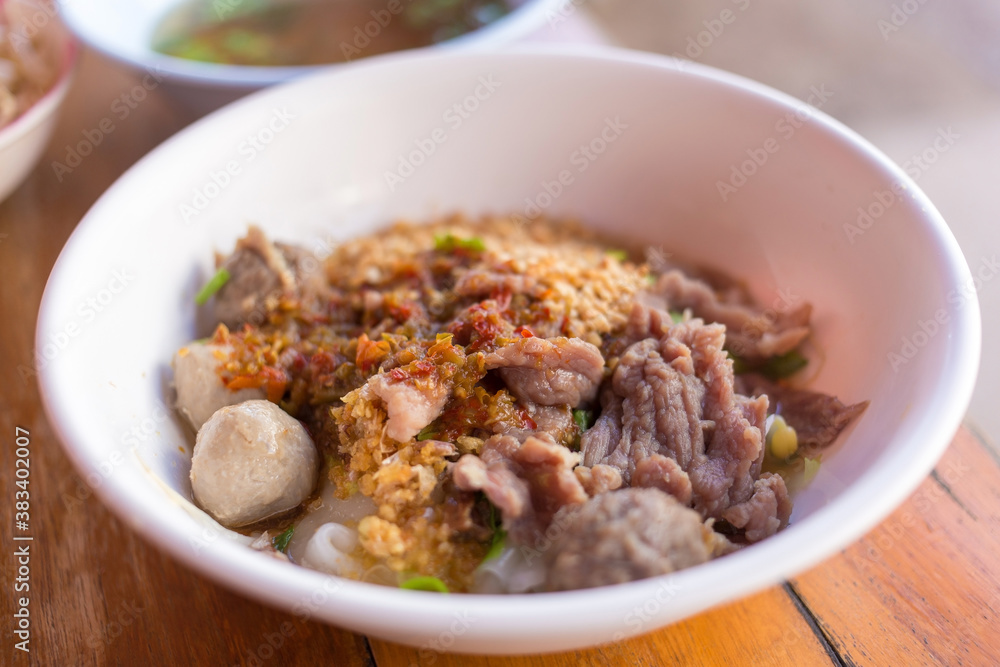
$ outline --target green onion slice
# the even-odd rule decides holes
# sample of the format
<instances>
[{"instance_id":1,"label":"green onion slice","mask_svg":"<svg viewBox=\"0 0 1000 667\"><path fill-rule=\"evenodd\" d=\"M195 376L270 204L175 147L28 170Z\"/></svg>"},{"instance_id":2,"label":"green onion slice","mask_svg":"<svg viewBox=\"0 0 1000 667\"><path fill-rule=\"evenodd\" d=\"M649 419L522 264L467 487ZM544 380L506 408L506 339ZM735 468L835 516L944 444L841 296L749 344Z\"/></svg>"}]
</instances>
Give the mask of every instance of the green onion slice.
<instances>
[{"instance_id":1,"label":"green onion slice","mask_svg":"<svg viewBox=\"0 0 1000 667\"><path fill-rule=\"evenodd\" d=\"M231 275L225 267L219 269L216 273L202 288L195 297L196 305L203 305L230 280Z\"/></svg>"},{"instance_id":2,"label":"green onion slice","mask_svg":"<svg viewBox=\"0 0 1000 667\"><path fill-rule=\"evenodd\" d=\"M430 576L419 576L408 579L399 585L400 589L413 590L417 590L447 594L449 591L446 585L439 578Z\"/></svg>"},{"instance_id":3,"label":"green onion slice","mask_svg":"<svg viewBox=\"0 0 1000 667\"><path fill-rule=\"evenodd\" d=\"M291 525L283 532L272 539L272 544L276 550L285 553L294 531L294 525Z\"/></svg>"}]
</instances>

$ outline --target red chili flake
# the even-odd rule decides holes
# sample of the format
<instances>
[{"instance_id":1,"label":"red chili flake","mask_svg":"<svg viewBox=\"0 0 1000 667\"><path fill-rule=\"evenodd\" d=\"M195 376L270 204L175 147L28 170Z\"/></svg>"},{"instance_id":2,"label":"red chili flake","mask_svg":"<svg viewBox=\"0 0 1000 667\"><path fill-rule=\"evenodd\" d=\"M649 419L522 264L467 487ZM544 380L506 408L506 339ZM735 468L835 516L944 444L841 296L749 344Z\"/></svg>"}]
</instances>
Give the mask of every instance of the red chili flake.
<instances>
[{"instance_id":1,"label":"red chili flake","mask_svg":"<svg viewBox=\"0 0 1000 667\"><path fill-rule=\"evenodd\" d=\"M436 371L437 366L433 362L426 360L420 360L411 363L404 367L399 367L391 370L389 373L390 378L395 381L400 382L410 379L420 377L425 377Z\"/></svg>"},{"instance_id":2,"label":"red chili flake","mask_svg":"<svg viewBox=\"0 0 1000 667\"><path fill-rule=\"evenodd\" d=\"M233 378L226 383L226 387L232 391L248 388L254 388L265 387L267 394L267 399L272 402L277 403L284 394L290 379L283 369L270 366L266 366L253 375L241 375Z\"/></svg>"},{"instance_id":3,"label":"red chili flake","mask_svg":"<svg viewBox=\"0 0 1000 667\"><path fill-rule=\"evenodd\" d=\"M385 341L372 342L367 335L363 333L358 339L355 363L362 372L366 372L374 365L380 362L390 351L389 343Z\"/></svg>"},{"instance_id":4,"label":"red chili flake","mask_svg":"<svg viewBox=\"0 0 1000 667\"><path fill-rule=\"evenodd\" d=\"M309 364L313 379L322 384L324 384L327 379L334 374L338 366L337 360L334 355L329 352L321 350L312 355L309 360Z\"/></svg>"},{"instance_id":5,"label":"red chili flake","mask_svg":"<svg viewBox=\"0 0 1000 667\"><path fill-rule=\"evenodd\" d=\"M526 326L519 326L513 333L518 334L525 338L529 338L534 337L534 335L530 328Z\"/></svg>"},{"instance_id":6,"label":"red chili flake","mask_svg":"<svg viewBox=\"0 0 1000 667\"><path fill-rule=\"evenodd\" d=\"M413 304L409 303L404 303L400 304L393 304L389 306L389 313L397 322L404 323L412 317L414 309Z\"/></svg>"}]
</instances>

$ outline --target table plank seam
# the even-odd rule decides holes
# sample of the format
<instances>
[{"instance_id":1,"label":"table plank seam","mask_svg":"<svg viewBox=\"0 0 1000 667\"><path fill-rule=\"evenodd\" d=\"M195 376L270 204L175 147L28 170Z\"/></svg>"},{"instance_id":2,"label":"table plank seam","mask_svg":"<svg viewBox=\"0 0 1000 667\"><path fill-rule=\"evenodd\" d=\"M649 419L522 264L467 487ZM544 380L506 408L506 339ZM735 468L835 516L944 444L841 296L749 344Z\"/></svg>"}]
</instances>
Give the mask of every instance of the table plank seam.
<instances>
[{"instance_id":1,"label":"table plank seam","mask_svg":"<svg viewBox=\"0 0 1000 667\"><path fill-rule=\"evenodd\" d=\"M806 622L834 665L841 667L855 667L852 661L840 655L830 638L822 628L819 620L806 604L791 582L787 581L782 584L782 587Z\"/></svg>"},{"instance_id":2,"label":"table plank seam","mask_svg":"<svg viewBox=\"0 0 1000 667\"><path fill-rule=\"evenodd\" d=\"M1000 448L973 423L965 419L963 425L971 434L977 443L990 457L1000 467Z\"/></svg>"},{"instance_id":3,"label":"table plank seam","mask_svg":"<svg viewBox=\"0 0 1000 667\"><path fill-rule=\"evenodd\" d=\"M362 635L364 643L365 651L366 665L369 667L377 667L378 661L372 648L370 638L366 635Z\"/></svg>"},{"instance_id":4,"label":"table plank seam","mask_svg":"<svg viewBox=\"0 0 1000 667\"><path fill-rule=\"evenodd\" d=\"M941 477L936 468L929 475L953 501L974 521L978 521L978 517L970 511L956 495L951 488Z\"/></svg>"}]
</instances>

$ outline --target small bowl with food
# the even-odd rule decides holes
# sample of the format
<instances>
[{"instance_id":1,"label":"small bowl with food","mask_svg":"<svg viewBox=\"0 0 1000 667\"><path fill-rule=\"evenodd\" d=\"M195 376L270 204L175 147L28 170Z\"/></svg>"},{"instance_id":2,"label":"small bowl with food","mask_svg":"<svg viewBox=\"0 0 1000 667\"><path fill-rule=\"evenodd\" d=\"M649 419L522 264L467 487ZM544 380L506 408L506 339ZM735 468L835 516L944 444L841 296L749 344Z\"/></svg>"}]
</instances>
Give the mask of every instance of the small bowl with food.
<instances>
[{"instance_id":1,"label":"small bowl with food","mask_svg":"<svg viewBox=\"0 0 1000 667\"><path fill-rule=\"evenodd\" d=\"M54 129L58 110L70 85L77 51L76 45L61 25L52 6L23 0L8 0L0 3L0 165L0 201L6 198L24 179L38 161Z\"/></svg>"},{"instance_id":2,"label":"small bowl with food","mask_svg":"<svg viewBox=\"0 0 1000 667\"><path fill-rule=\"evenodd\" d=\"M136 69L155 72L164 79L165 88L192 110L205 113L255 90L306 74L322 67L397 51L431 46L452 49L471 49L497 46L519 41L541 30L555 18L559 18L570 0L217 0L156 0L138 3L127 0L104 0L86 3L63 3L60 9L69 27L88 45Z\"/></svg>"},{"instance_id":3,"label":"small bowl with food","mask_svg":"<svg viewBox=\"0 0 1000 667\"><path fill-rule=\"evenodd\" d=\"M142 535L204 575L262 601L381 638L422 647L446 631L458 612L476 619L449 647L461 652L520 653L561 650L623 639L766 587L819 563L882 520L928 474L960 423L974 384L980 344L979 315L968 267L942 218L907 175L854 133L804 103L736 76L646 53L534 48L508 52L390 56L257 94L176 135L129 171L86 215L57 262L43 297L37 336L38 370L45 406L69 454L102 499ZM84 319L77 305L106 291L111 301Z\"/></svg>"}]
</instances>

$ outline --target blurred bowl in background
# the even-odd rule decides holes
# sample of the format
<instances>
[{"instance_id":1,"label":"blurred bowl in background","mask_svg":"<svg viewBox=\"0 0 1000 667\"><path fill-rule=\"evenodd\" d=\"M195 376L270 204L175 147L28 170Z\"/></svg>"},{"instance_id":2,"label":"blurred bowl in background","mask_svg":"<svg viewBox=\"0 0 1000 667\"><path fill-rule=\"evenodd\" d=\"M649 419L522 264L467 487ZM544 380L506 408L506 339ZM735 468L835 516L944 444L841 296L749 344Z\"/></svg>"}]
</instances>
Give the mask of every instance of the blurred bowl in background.
<instances>
[{"instance_id":1,"label":"blurred bowl in background","mask_svg":"<svg viewBox=\"0 0 1000 667\"><path fill-rule=\"evenodd\" d=\"M153 49L162 22L180 7L192 0L92 0L88 2L61 1L59 5L66 24L85 43L110 57L138 70L154 73L164 81L164 90L190 110L202 115L256 90L338 64L263 67L212 63L170 56ZM513 10L479 29L427 48L468 50L494 47L521 41L542 30L553 20L560 20L569 13L570 0L510 0ZM218 7L237 7L250 0L219 0L225 4ZM386 0L386 7L394 1L398 5L401 0ZM363 24L354 29L365 29Z\"/></svg>"},{"instance_id":2,"label":"blurred bowl in background","mask_svg":"<svg viewBox=\"0 0 1000 667\"><path fill-rule=\"evenodd\" d=\"M71 84L79 51L77 43L63 26L54 12L31 7L38 12L29 19L31 23L31 38L37 30L47 58L54 62L58 71L54 82L41 98L7 125L0 127L0 201L6 199L24 180L40 158L54 130L60 107Z\"/></svg>"}]
</instances>

